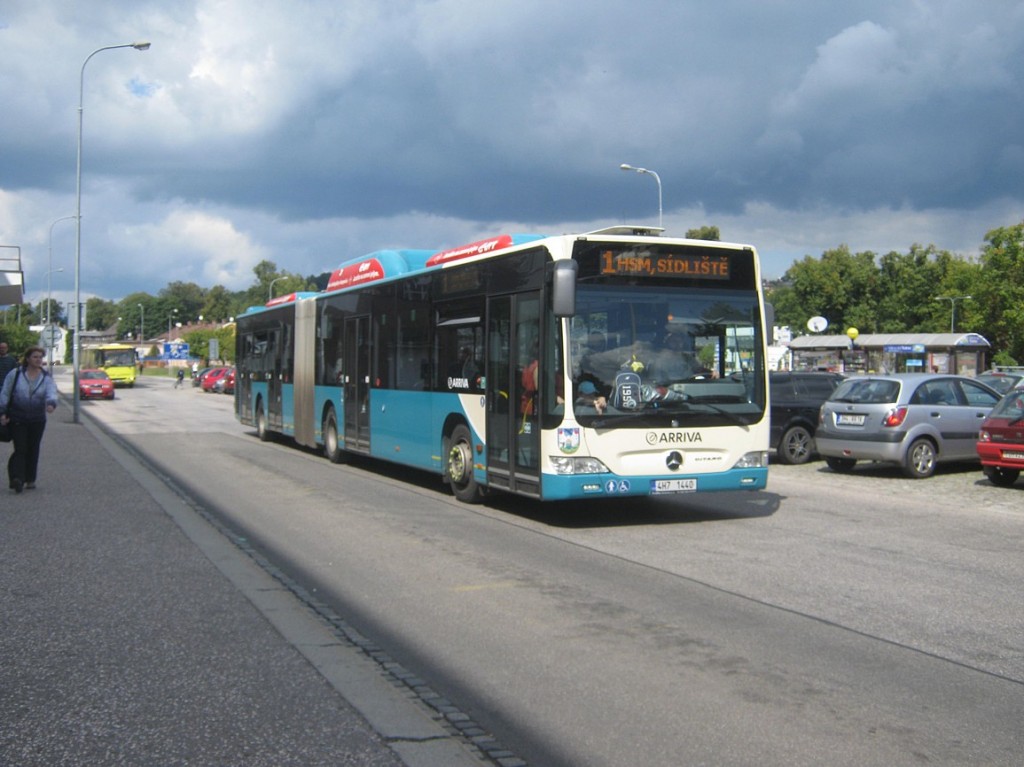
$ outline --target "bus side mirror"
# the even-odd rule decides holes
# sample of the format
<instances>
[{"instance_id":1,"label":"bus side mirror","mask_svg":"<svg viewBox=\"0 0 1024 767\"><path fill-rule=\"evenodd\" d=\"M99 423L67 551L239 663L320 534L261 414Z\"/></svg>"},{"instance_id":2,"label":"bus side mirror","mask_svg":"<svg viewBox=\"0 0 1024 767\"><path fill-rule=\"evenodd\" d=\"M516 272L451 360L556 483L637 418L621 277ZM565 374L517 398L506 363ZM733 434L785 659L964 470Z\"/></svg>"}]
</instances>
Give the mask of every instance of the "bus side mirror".
<instances>
[{"instance_id":1,"label":"bus side mirror","mask_svg":"<svg viewBox=\"0 0 1024 767\"><path fill-rule=\"evenodd\" d=\"M575 303L577 274L578 264L573 260L562 260L554 263L554 267L552 283L552 302L553 312L556 317L571 317L575 315Z\"/></svg>"}]
</instances>

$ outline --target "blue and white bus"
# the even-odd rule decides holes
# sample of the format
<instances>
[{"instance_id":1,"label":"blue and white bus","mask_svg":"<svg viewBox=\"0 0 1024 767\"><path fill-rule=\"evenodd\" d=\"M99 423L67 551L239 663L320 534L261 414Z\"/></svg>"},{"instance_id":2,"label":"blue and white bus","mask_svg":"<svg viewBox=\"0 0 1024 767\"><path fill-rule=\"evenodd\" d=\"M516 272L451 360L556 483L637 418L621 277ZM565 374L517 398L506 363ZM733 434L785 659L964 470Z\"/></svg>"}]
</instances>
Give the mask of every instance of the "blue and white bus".
<instances>
[{"instance_id":1,"label":"blue and white bus","mask_svg":"<svg viewBox=\"0 0 1024 767\"><path fill-rule=\"evenodd\" d=\"M758 255L752 246L663 237L659 228L615 227L583 234L554 236L504 235L448 250L393 250L377 252L339 265L324 292L292 294L249 309L237 321L236 416L265 440L276 433L321 450L335 463L363 455L438 473L461 501L474 502L490 491L502 491L544 500L763 489L767 483L769 438L765 325Z\"/></svg>"}]
</instances>

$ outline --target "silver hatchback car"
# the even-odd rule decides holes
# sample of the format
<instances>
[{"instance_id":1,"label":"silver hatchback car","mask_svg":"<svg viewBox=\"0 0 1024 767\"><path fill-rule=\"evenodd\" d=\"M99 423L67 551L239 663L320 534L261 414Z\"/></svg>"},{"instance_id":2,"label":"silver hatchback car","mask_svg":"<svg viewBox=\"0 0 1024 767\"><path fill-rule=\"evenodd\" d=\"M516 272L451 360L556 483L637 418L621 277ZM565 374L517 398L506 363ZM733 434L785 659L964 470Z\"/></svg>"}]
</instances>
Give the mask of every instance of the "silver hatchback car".
<instances>
[{"instance_id":1,"label":"silver hatchback car","mask_svg":"<svg viewBox=\"0 0 1024 767\"><path fill-rule=\"evenodd\" d=\"M985 417L1001 396L995 390L969 377L952 375L920 374L894 374L852 377L841 384L821 408L816 436L817 449L832 470L842 472L851 471L859 459L899 464L909 478L925 478L933 475L937 462L977 460L976 443L979 429Z\"/></svg>"}]
</instances>

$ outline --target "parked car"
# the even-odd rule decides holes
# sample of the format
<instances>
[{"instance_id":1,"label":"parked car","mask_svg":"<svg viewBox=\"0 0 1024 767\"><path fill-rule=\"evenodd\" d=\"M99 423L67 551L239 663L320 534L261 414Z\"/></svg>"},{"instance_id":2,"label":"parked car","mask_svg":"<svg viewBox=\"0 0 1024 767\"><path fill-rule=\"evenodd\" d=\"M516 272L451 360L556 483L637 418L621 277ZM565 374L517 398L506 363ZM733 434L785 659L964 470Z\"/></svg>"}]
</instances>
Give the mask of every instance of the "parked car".
<instances>
[{"instance_id":1,"label":"parked car","mask_svg":"<svg viewBox=\"0 0 1024 767\"><path fill-rule=\"evenodd\" d=\"M235 367L227 368L226 374L216 380L213 386L213 390L218 393L233 394L235 385Z\"/></svg>"},{"instance_id":2,"label":"parked car","mask_svg":"<svg viewBox=\"0 0 1024 767\"><path fill-rule=\"evenodd\" d=\"M996 390L1001 394L1005 394L1014 388L1024 386L1024 372L1018 372L998 370L990 370L978 375L976 379Z\"/></svg>"},{"instance_id":3,"label":"parked car","mask_svg":"<svg viewBox=\"0 0 1024 767\"><path fill-rule=\"evenodd\" d=\"M105 371L94 369L79 370L79 392L81 400L96 397L108 399L115 399L115 387L113 382Z\"/></svg>"},{"instance_id":4,"label":"parked car","mask_svg":"<svg viewBox=\"0 0 1024 767\"><path fill-rule=\"evenodd\" d=\"M204 375L214 368L210 367L205 367L200 369L192 375L192 386L197 387L201 386L202 379Z\"/></svg>"},{"instance_id":5,"label":"parked car","mask_svg":"<svg viewBox=\"0 0 1024 767\"><path fill-rule=\"evenodd\" d=\"M852 377L843 382L821 408L816 440L818 451L833 471L850 472L859 459L899 464L909 478L931 477L938 462L978 460L975 444L982 422L1001 397L996 391L972 378L962 376L912 373Z\"/></svg>"},{"instance_id":6,"label":"parked car","mask_svg":"<svg viewBox=\"0 0 1024 767\"><path fill-rule=\"evenodd\" d=\"M204 392L213 392L215 384L227 374L229 368L225 367L216 367L206 372L201 378L201 387Z\"/></svg>"},{"instance_id":7,"label":"parked car","mask_svg":"<svg viewBox=\"0 0 1024 767\"><path fill-rule=\"evenodd\" d=\"M1024 467L1024 387L1009 391L996 405L982 424L976 445L976 449L986 475L993 484L1002 487L1010 487L1015 483Z\"/></svg>"},{"instance_id":8,"label":"parked car","mask_svg":"<svg viewBox=\"0 0 1024 767\"><path fill-rule=\"evenodd\" d=\"M831 395L845 377L839 373L809 372L771 372L769 378L771 404L770 413L770 444L776 451L777 460L785 464L804 464L816 454L814 436L818 423L820 407Z\"/></svg>"}]
</instances>

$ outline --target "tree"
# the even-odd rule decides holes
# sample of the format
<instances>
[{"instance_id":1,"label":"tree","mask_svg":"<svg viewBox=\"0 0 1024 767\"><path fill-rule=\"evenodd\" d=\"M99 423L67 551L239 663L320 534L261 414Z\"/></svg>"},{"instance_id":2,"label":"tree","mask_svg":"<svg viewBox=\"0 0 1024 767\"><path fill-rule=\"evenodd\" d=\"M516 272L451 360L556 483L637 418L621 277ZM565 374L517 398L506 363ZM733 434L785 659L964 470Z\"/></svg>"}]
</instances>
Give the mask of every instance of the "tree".
<instances>
[{"instance_id":1,"label":"tree","mask_svg":"<svg viewBox=\"0 0 1024 767\"><path fill-rule=\"evenodd\" d=\"M130 334L133 339L146 340L139 337L140 332L147 338L156 335L153 331L160 327L160 313L157 309L156 299L148 293L142 292L135 292L125 297L117 304L119 320L118 331L120 337L126 337Z\"/></svg>"},{"instance_id":2,"label":"tree","mask_svg":"<svg viewBox=\"0 0 1024 767\"><path fill-rule=\"evenodd\" d=\"M224 322L240 313L245 307L239 308L241 302L222 285L216 285L206 293L200 313L205 320L219 322Z\"/></svg>"},{"instance_id":3,"label":"tree","mask_svg":"<svg viewBox=\"0 0 1024 767\"><path fill-rule=\"evenodd\" d=\"M718 226L703 226L701 227L687 230L685 237L691 239L696 239L714 241L720 241L720 232Z\"/></svg>"},{"instance_id":4,"label":"tree","mask_svg":"<svg viewBox=\"0 0 1024 767\"><path fill-rule=\"evenodd\" d=\"M118 309L116 303L97 297L91 297L85 302L86 312L85 329L90 330L104 330L115 324L118 320Z\"/></svg>"},{"instance_id":5,"label":"tree","mask_svg":"<svg viewBox=\"0 0 1024 767\"><path fill-rule=\"evenodd\" d=\"M852 325L864 332L873 332L877 322L876 312L879 287L878 271L874 263L874 254L870 252L851 254L846 246L825 252L819 260L808 256L791 266L784 276L782 288L772 292L771 299L775 307L777 323L802 328L811 316L824 316L837 333Z\"/></svg>"},{"instance_id":6,"label":"tree","mask_svg":"<svg viewBox=\"0 0 1024 767\"><path fill-rule=\"evenodd\" d=\"M1024 221L1013 226L995 229L986 234L987 244L981 255L981 277L972 288L972 315L976 312L982 319L982 331L996 352L1004 352L1007 358L1014 360L1024 360Z\"/></svg>"},{"instance_id":7,"label":"tree","mask_svg":"<svg viewBox=\"0 0 1024 767\"><path fill-rule=\"evenodd\" d=\"M9 353L20 360L28 347L39 344L40 338L39 333L30 330L27 324L14 322L6 322L0 326L0 341L6 342L9 347Z\"/></svg>"},{"instance_id":8,"label":"tree","mask_svg":"<svg viewBox=\"0 0 1024 767\"><path fill-rule=\"evenodd\" d=\"M206 298L206 290L194 283L177 282L171 283L158 294L164 305L164 311L168 316L176 310L181 320L190 320L196 318L200 314Z\"/></svg>"}]
</instances>

